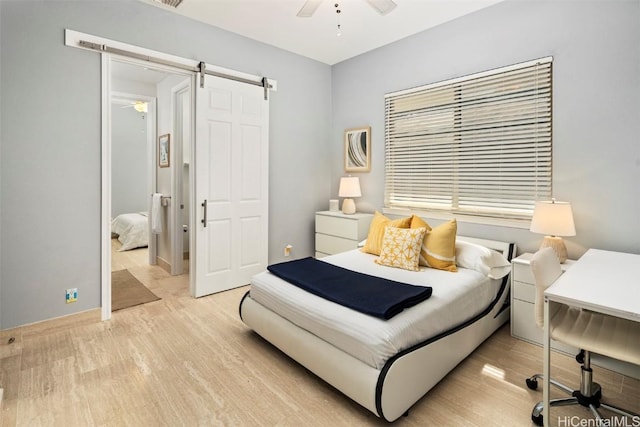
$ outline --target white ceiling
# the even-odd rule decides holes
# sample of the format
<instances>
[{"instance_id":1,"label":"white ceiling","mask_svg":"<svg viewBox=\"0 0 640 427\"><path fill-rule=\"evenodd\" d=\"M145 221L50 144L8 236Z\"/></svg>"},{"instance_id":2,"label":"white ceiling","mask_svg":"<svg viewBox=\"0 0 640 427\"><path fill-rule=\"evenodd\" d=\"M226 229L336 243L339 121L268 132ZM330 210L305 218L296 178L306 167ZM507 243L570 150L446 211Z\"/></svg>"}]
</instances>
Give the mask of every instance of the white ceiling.
<instances>
[{"instance_id":1,"label":"white ceiling","mask_svg":"<svg viewBox=\"0 0 640 427\"><path fill-rule=\"evenodd\" d=\"M176 9L162 5L153 0L140 0L185 16L331 65L358 55L499 2L503 0L394 0L398 7L383 17L364 0L324 0L312 17L302 18L295 16L306 0L184 0ZM337 36L338 15L334 9L337 2L340 7L341 36Z\"/></svg>"}]
</instances>

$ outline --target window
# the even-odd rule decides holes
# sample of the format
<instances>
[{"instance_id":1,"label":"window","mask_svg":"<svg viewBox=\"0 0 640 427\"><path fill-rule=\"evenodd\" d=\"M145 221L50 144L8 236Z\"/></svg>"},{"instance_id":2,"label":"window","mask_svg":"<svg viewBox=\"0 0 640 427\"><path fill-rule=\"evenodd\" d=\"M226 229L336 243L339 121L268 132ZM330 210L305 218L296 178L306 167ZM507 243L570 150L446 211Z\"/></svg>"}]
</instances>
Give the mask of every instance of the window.
<instances>
[{"instance_id":1,"label":"window","mask_svg":"<svg viewBox=\"0 0 640 427\"><path fill-rule=\"evenodd\" d=\"M385 95L385 207L416 210L442 210L458 215L470 215L496 218L531 219L535 201L551 198L552 170L552 124L551 57L538 60Z\"/></svg>"}]
</instances>

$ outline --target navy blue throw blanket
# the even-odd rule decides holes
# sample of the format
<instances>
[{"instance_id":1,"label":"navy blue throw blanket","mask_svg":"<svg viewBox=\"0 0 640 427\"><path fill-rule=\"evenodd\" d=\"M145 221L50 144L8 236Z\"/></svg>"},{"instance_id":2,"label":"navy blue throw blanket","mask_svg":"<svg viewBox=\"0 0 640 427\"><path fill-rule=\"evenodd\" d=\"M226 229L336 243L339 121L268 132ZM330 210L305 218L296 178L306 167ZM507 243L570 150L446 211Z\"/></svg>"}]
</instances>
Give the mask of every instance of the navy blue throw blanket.
<instances>
[{"instance_id":1,"label":"navy blue throw blanket","mask_svg":"<svg viewBox=\"0 0 640 427\"><path fill-rule=\"evenodd\" d=\"M267 267L269 272L311 293L360 312L385 319L390 319L404 309L417 304L429 298L433 288L411 285L353 271L309 257L301 259L272 265Z\"/></svg>"}]
</instances>

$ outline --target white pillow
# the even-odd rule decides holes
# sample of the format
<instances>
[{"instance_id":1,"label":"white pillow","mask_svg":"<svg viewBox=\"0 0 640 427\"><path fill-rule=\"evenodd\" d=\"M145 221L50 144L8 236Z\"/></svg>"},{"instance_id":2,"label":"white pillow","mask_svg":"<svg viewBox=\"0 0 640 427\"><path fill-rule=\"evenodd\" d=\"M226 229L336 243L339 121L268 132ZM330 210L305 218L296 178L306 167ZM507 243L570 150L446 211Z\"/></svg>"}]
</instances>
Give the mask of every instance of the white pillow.
<instances>
[{"instance_id":1,"label":"white pillow","mask_svg":"<svg viewBox=\"0 0 640 427\"><path fill-rule=\"evenodd\" d=\"M461 267L475 270L492 279L499 279L510 273L512 264L499 253L483 246L460 240L456 240L456 264Z\"/></svg>"}]
</instances>

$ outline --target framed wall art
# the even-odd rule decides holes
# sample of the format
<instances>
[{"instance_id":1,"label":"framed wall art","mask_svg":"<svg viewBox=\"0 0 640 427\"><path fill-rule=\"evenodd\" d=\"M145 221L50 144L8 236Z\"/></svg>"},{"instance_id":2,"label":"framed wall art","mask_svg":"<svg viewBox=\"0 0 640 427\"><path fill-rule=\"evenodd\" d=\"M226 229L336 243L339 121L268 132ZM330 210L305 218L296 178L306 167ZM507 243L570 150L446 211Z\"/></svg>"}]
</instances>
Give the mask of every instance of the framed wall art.
<instances>
[{"instance_id":1,"label":"framed wall art","mask_svg":"<svg viewBox=\"0 0 640 427\"><path fill-rule=\"evenodd\" d=\"M162 168L163 167L170 167L170 134L166 134L160 136L158 140L158 166Z\"/></svg>"},{"instance_id":2,"label":"framed wall art","mask_svg":"<svg viewBox=\"0 0 640 427\"><path fill-rule=\"evenodd\" d=\"M345 139L344 143L345 155L345 172L370 172L371 143L370 141L371 135L371 127L361 127L345 130Z\"/></svg>"}]
</instances>

